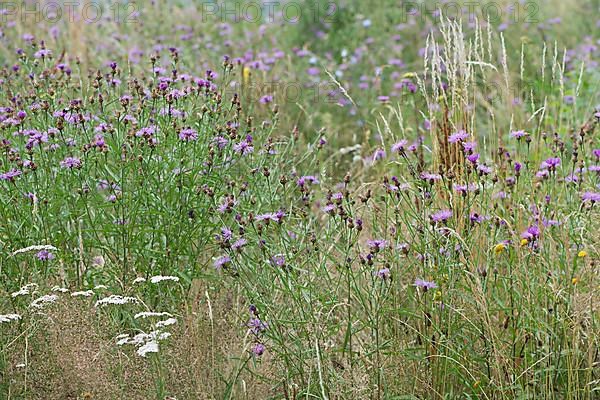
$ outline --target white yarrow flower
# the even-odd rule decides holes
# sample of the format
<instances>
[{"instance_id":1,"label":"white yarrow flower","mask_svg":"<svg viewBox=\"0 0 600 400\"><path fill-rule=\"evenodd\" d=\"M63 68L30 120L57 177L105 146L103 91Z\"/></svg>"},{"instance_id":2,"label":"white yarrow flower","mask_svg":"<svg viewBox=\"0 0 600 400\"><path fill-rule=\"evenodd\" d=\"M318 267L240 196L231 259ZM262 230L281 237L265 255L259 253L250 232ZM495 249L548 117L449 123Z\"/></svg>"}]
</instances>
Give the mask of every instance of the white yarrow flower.
<instances>
[{"instance_id":1,"label":"white yarrow flower","mask_svg":"<svg viewBox=\"0 0 600 400\"><path fill-rule=\"evenodd\" d=\"M171 314L166 312L142 312L135 314L134 319L144 318L153 317L163 317L161 316L171 317Z\"/></svg>"},{"instance_id":2,"label":"white yarrow flower","mask_svg":"<svg viewBox=\"0 0 600 400\"><path fill-rule=\"evenodd\" d=\"M11 296L14 298L18 296L27 295L32 294L30 293L36 289L37 289L38 285L34 283L29 283L21 288L19 291L11 293Z\"/></svg>"},{"instance_id":3,"label":"white yarrow flower","mask_svg":"<svg viewBox=\"0 0 600 400\"><path fill-rule=\"evenodd\" d=\"M142 283L146 281L146 279L142 277L138 277L134 279L133 284L135 284Z\"/></svg>"},{"instance_id":4,"label":"white yarrow flower","mask_svg":"<svg viewBox=\"0 0 600 400\"><path fill-rule=\"evenodd\" d=\"M54 303L58 298L58 296L53 294L51 295L45 295L34 300L30 305L30 307L41 309L42 308L48 304Z\"/></svg>"},{"instance_id":5,"label":"white yarrow flower","mask_svg":"<svg viewBox=\"0 0 600 400\"><path fill-rule=\"evenodd\" d=\"M138 355L145 357L147 353L158 353L159 349L158 342L154 341L150 341L139 347L137 351Z\"/></svg>"},{"instance_id":6,"label":"white yarrow flower","mask_svg":"<svg viewBox=\"0 0 600 400\"><path fill-rule=\"evenodd\" d=\"M85 297L89 297L94 295L94 293L92 290L89 290L85 291L79 291L71 293L72 298L73 297L77 297L81 296Z\"/></svg>"},{"instance_id":7,"label":"white yarrow flower","mask_svg":"<svg viewBox=\"0 0 600 400\"><path fill-rule=\"evenodd\" d=\"M63 287L55 286L51 289L51 291L56 292L65 293L69 291L69 289Z\"/></svg>"},{"instance_id":8,"label":"white yarrow flower","mask_svg":"<svg viewBox=\"0 0 600 400\"><path fill-rule=\"evenodd\" d=\"M169 318L169 319L157 322L155 326L159 329L167 326L173 325L177 323L177 319L173 318Z\"/></svg>"},{"instance_id":9,"label":"white yarrow flower","mask_svg":"<svg viewBox=\"0 0 600 400\"><path fill-rule=\"evenodd\" d=\"M154 276L150 278L151 283L158 283L162 281L166 281L168 280L176 282L180 281L179 280L179 278L175 276L163 276L157 275L159 276Z\"/></svg>"},{"instance_id":10,"label":"white yarrow flower","mask_svg":"<svg viewBox=\"0 0 600 400\"><path fill-rule=\"evenodd\" d=\"M17 314L9 314L1 315L0 313L0 323L9 322L21 319L21 316Z\"/></svg>"},{"instance_id":11,"label":"white yarrow flower","mask_svg":"<svg viewBox=\"0 0 600 400\"><path fill-rule=\"evenodd\" d=\"M121 305L129 303L137 303L138 301L136 298L132 297L125 297L118 295L112 295L105 298L96 301L95 306L96 307L107 305Z\"/></svg>"},{"instance_id":12,"label":"white yarrow flower","mask_svg":"<svg viewBox=\"0 0 600 400\"><path fill-rule=\"evenodd\" d=\"M117 341L117 345L121 346L128 343L130 339L128 334L120 334L115 338Z\"/></svg>"}]
</instances>

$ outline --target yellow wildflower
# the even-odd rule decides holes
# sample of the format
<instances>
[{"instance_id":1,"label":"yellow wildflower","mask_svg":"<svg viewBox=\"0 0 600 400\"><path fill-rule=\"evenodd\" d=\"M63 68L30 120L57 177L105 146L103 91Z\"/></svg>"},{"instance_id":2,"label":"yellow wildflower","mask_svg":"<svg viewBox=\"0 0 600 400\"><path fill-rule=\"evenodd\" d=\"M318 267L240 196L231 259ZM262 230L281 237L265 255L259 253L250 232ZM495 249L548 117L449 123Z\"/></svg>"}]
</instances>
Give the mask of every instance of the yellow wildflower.
<instances>
[{"instance_id":1,"label":"yellow wildflower","mask_svg":"<svg viewBox=\"0 0 600 400\"><path fill-rule=\"evenodd\" d=\"M503 243L497 243L499 244L495 245L494 250L495 254L501 254L506 249L506 245Z\"/></svg>"}]
</instances>

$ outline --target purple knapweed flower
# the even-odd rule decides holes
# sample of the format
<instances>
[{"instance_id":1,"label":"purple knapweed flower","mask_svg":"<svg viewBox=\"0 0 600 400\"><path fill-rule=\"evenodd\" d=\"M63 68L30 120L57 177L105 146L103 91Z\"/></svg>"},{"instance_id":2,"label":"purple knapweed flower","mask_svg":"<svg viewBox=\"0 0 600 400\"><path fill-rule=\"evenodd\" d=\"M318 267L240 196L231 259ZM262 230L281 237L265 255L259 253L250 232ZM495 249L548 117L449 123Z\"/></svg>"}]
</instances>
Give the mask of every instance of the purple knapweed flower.
<instances>
[{"instance_id":1,"label":"purple knapweed flower","mask_svg":"<svg viewBox=\"0 0 600 400\"><path fill-rule=\"evenodd\" d=\"M247 244L247 240L244 238L240 238L234 242L231 246L232 249L235 250L240 250Z\"/></svg>"},{"instance_id":2,"label":"purple knapweed flower","mask_svg":"<svg viewBox=\"0 0 600 400\"><path fill-rule=\"evenodd\" d=\"M253 345L252 349L252 353L257 356L262 356L266 350L266 347L261 343L257 343Z\"/></svg>"},{"instance_id":3,"label":"purple knapweed flower","mask_svg":"<svg viewBox=\"0 0 600 400\"><path fill-rule=\"evenodd\" d=\"M0 174L0 180L5 180L13 182L15 178L21 175L22 173L22 171L13 168L10 171L3 173Z\"/></svg>"},{"instance_id":4,"label":"purple knapweed flower","mask_svg":"<svg viewBox=\"0 0 600 400\"><path fill-rule=\"evenodd\" d=\"M251 332L252 333L256 336L260 335L263 332L268 328L268 324L262 321L258 318L254 317L249 320L247 325Z\"/></svg>"},{"instance_id":5,"label":"purple knapweed flower","mask_svg":"<svg viewBox=\"0 0 600 400\"><path fill-rule=\"evenodd\" d=\"M464 152L468 154L472 153L476 147L477 145L477 143L473 141L469 142L464 142L462 143Z\"/></svg>"},{"instance_id":6,"label":"purple knapweed flower","mask_svg":"<svg viewBox=\"0 0 600 400\"><path fill-rule=\"evenodd\" d=\"M547 169L551 171L556 169L557 166L561 164L561 159L557 157L552 157L554 158L548 158L547 160L543 161L540 168L545 169Z\"/></svg>"},{"instance_id":7,"label":"purple knapweed flower","mask_svg":"<svg viewBox=\"0 0 600 400\"><path fill-rule=\"evenodd\" d=\"M372 156L372 161L377 161L385 158L386 157L386 153L384 149L378 148L380 149L376 149Z\"/></svg>"},{"instance_id":8,"label":"purple knapweed flower","mask_svg":"<svg viewBox=\"0 0 600 400\"><path fill-rule=\"evenodd\" d=\"M436 283L432 281L428 281L421 279L416 279L413 285L418 288L420 288L426 291L428 290L437 288L437 284Z\"/></svg>"},{"instance_id":9,"label":"purple knapweed flower","mask_svg":"<svg viewBox=\"0 0 600 400\"><path fill-rule=\"evenodd\" d=\"M405 152L408 142L409 141L402 139L404 140L401 140L391 146L391 152L401 154Z\"/></svg>"},{"instance_id":10,"label":"purple knapweed flower","mask_svg":"<svg viewBox=\"0 0 600 400\"><path fill-rule=\"evenodd\" d=\"M420 175L421 179L428 181L430 182L428 183L432 183L435 181L441 180L441 175L427 172L422 172Z\"/></svg>"},{"instance_id":11,"label":"purple knapweed flower","mask_svg":"<svg viewBox=\"0 0 600 400\"><path fill-rule=\"evenodd\" d=\"M456 143L465 141L469 136L469 134L464 130L459 130L459 131L452 134L448 137L448 142L451 143Z\"/></svg>"},{"instance_id":12,"label":"purple knapweed flower","mask_svg":"<svg viewBox=\"0 0 600 400\"><path fill-rule=\"evenodd\" d=\"M273 266L280 267L284 267L286 262L285 260L285 256L282 254L277 254L271 258L271 263Z\"/></svg>"},{"instance_id":13,"label":"purple knapweed flower","mask_svg":"<svg viewBox=\"0 0 600 400\"><path fill-rule=\"evenodd\" d=\"M539 178L543 179L548 177L549 175L549 174L548 170L544 169L542 169L536 173L536 177Z\"/></svg>"},{"instance_id":14,"label":"purple knapweed flower","mask_svg":"<svg viewBox=\"0 0 600 400\"><path fill-rule=\"evenodd\" d=\"M508 135L511 137L518 139L518 140L528 135L528 133L523 130L516 130L518 131L513 131Z\"/></svg>"},{"instance_id":15,"label":"purple knapweed flower","mask_svg":"<svg viewBox=\"0 0 600 400\"><path fill-rule=\"evenodd\" d=\"M535 241L538 237L539 239L540 231L538 227L539 226L534 225L532 225L520 235L522 239L526 239L530 241Z\"/></svg>"},{"instance_id":16,"label":"purple knapweed flower","mask_svg":"<svg viewBox=\"0 0 600 400\"><path fill-rule=\"evenodd\" d=\"M319 184L319 182L318 178L312 175L308 175L306 176L302 176L298 178L296 182L298 186L302 187L306 185L308 183L315 184Z\"/></svg>"},{"instance_id":17,"label":"purple knapweed flower","mask_svg":"<svg viewBox=\"0 0 600 400\"><path fill-rule=\"evenodd\" d=\"M238 143L233 146L234 151L239 154L244 155L251 154L254 150L254 148L252 144L252 136L248 135L245 139Z\"/></svg>"},{"instance_id":18,"label":"purple knapweed flower","mask_svg":"<svg viewBox=\"0 0 600 400\"><path fill-rule=\"evenodd\" d=\"M484 164L478 164L477 169L481 175L487 175L491 173L492 172L492 168L487 166Z\"/></svg>"},{"instance_id":19,"label":"purple knapweed flower","mask_svg":"<svg viewBox=\"0 0 600 400\"><path fill-rule=\"evenodd\" d=\"M81 168L82 164L81 160L79 158L75 157L67 157L59 163L62 168L75 169Z\"/></svg>"},{"instance_id":20,"label":"purple knapweed flower","mask_svg":"<svg viewBox=\"0 0 600 400\"><path fill-rule=\"evenodd\" d=\"M158 129L155 125L150 125L152 126L145 127L138 130L135 134L136 137L150 137L157 133Z\"/></svg>"},{"instance_id":21,"label":"purple knapweed flower","mask_svg":"<svg viewBox=\"0 0 600 400\"><path fill-rule=\"evenodd\" d=\"M442 210L430 215L431 221L435 223L439 222L443 223L449 220L452 216L452 211L450 210Z\"/></svg>"},{"instance_id":22,"label":"purple knapweed flower","mask_svg":"<svg viewBox=\"0 0 600 400\"><path fill-rule=\"evenodd\" d=\"M377 252L384 249L386 247L387 247L388 242L386 240L380 239L375 239L373 240L369 240L367 241L367 245L371 251L372 252Z\"/></svg>"},{"instance_id":23,"label":"purple knapweed flower","mask_svg":"<svg viewBox=\"0 0 600 400\"><path fill-rule=\"evenodd\" d=\"M389 268L384 268L375 272L374 275L379 278L383 280L389 279L391 275L390 270Z\"/></svg>"},{"instance_id":24,"label":"purple knapweed flower","mask_svg":"<svg viewBox=\"0 0 600 400\"><path fill-rule=\"evenodd\" d=\"M34 53L34 58L45 58L50 56L51 54L52 56L52 51L48 49L41 49Z\"/></svg>"},{"instance_id":25,"label":"purple knapweed flower","mask_svg":"<svg viewBox=\"0 0 600 400\"><path fill-rule=\"evenodd\" d=\"M519 174L522 168L522 164L518 162L515 162L514 167L515 173L518 174Z\"/></svg>"},{"instance_id":26,"label":"purple knapweed flower","mask_svg":"<svg viewBox=\"0 0 600 400\"><path fill-rule=\"evenodd\" d=\"M181 140L187 142L191 141L195 141L198 139L198 135L197 131L191 128L185 128L187 129L182 129L179 134L180 141Z\"/></svg>"},{"instance_id":27,"label":"purple knapweed flower","mask_svg":"<svg viewBox=\"0 0 600 400\"><path fill-rule=\"evenodd\" d=\"M468 161L472 163L472 164L476 164L480 157L480 154L478 153L474 153L467 156Z\"/></svg>"},{"instance_id":28,"label":"purple knapweed flower","mask_svg":"<svg viewBox=\"0 0 600 400\"><path fill-rule=\"evenodd\" d=\"M54 254L50 252L47 250L40 250L36 255L37 258L41 261L47 261L51 260L55 258Z\"/></svg>"},{"instance_id":29,"label":"purple knapweed flower","mask_svg":"<svg viewBox=\"0 0 600 400\"><path fill-rule=\"evenodd\" d=\"M271 95L266 95L262 97L261 97L259 101L262 104L268 104L272 102L273 100L273 96Z\"/></svg>"},{"instance_id":30,"label":"purple knapweed flower","mask_svg":"<svg viewBox=\"0 0 600 400\"><path fill-rule=\"evenodd\" d=\"M589 192L584 192L581 196L582 201L585 202L590 202L593 204L599 202L600 202L600 193L588 191Z\"/></svg>"},{"instance_id":31,"label":"purple knapweed flower","mask_svg":"<svg viewBox=\"0 0 600 400\"><path fill-rule=\"evenodd\" d=\"M231 258L229 256L225 255L223 256L221 256L216 259L213 264L216 269L219 270L223 268L228 266L231 262Z\"/></svg>"},{"instance_id":32,"label":"purple knapweed flower","mask_svg":"<svg viewBox=\"0 0 600 400\"><path fill-rule=\"evenodd\" d=\"M475 212L474 212L470 214L470 221L473 223L481 224L483 222L487 219L486 217L479 214Z\"/></svg>"}]
</instances>

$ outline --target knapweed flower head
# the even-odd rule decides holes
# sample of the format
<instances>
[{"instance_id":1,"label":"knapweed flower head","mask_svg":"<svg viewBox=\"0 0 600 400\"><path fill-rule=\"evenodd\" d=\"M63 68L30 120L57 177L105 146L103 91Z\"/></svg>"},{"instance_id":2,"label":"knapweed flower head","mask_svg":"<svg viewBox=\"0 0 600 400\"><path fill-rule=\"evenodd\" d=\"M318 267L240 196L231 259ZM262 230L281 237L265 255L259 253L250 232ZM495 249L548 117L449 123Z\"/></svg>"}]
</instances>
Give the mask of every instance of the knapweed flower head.
<instances>
[{"instance_id":1,"label":"knapweed flower head","mask_svg":"<svg viewBox=\"0 0 600 400\"><path fill-rule=\"evenodd\" d=\"M513 131L510 133L510 137L512 137L518 139L518 140L529 135L526 131L522 130L515 130L517 131Z\"/></svg>"},{"instance_id":2,"label":"knapweed flower head","mask_svg":"<svg viewBox=\"0 0 600 400\"><path fill-rule=\"evenodd\" d=\"M581 196L582 202L599 203L600 201L600 192L595 192L587 191L589 192L584 192Z\"/></svg>"},{"instance_id":3,"label":"knapweed flower head","mask_svg":"<svg viewBox=\"0 0 600 400\"><path fill-rule=\"evenodd\" d=\"M235 152L242 155L246 155L254 152L254 148L252 144L253 140L251 135L247 135L246 139L239 142L234 145L233 148Z\"/></svg>"},{"instance_id":4,"label":"knapweed flower head","mask_svg":"<svg viewBox=\"0 0 600 400\"><path fill-rule=\"evenodd\" d=\"M391 273L389 268L384 268L375 272L374 275L378 278L382 279L383 280L389 279L391 277Z\"/></svg>"},{"instance_id":5,"label":"knapweed flower head","mask_svg":"<svg viewBox=\"0 0 600 400\"><path fill-rule=\"evenodd\" d=\"M259 101L262 104L268 104L274 101L272 100L274 99L272 95L265 95L261 97Z\"/></svg>"},{"instance_id":6,"label":"knapweed flower head","mask_svg":"<svg viewBox=\"0 0 600 400\"><path fill-rule=\"evenodd\" d=\"M285 256L282 254L276 254L278 255L274 255L271 259L271 263L273 266L280 267L284 267L286 264Z\"/></svg>"},{"instance_id":7,"label":"knapweed flower head","mask_svg":"<svg viewBox=\"0 0 600 400\"><path fill-rule=\"evenodd\" d=\"M0 173L0 181L4 180L12 182L16 178L22 174L22 171L14 168L9 171L4 173Z\"/></svg>"},{"instance_id":8,"label":"knapweed flower head","mask_svg":"<svg viewBox=\"0 0 600 400\"><path fill-rule=\"evenodd\" d=\"M421 179L422 179L429 182L430 183L441 180L441 175L427 172L422 172L420 175Z\"/></svg>"},{"instance_id":9,"label":"knapweed flower head","mask_svg":"<svg viewBox=\"0 0 600 400\"><path fill-rule=\"evenodd\" d=\"M268 329L268 324L257 317L252 317L248 322L248 327L251 333L255 335L256 336L258 336Z\"/></svg>"},{"instance_id":10,"label":"knapweed flower head","mask_svg":"<svg viewBox=\"0 0 600 400\"><path fill-rule=\"evenodd\" d=\"M41 250L36 254L36 256L40 261L48 261L54 259L54 254L49 251L45 249Z\"/></svg>"},{"instance_id":11,"label":"knapweed flower head","mask_svg":"<svg viewBox=\"0 0 600 400\"><path fill-rule=\"evenodd\" d=\"M214 265L215 269L219 270L226 267L230 265L231 261L231 259L228 255L224 255L215 259L214 263L213 261L213 267Z\"/></svg>"},{"instance_id":12,"label":"knapweed flower head","mask_svg":"<svg viewBox=\"0 0 600 400\"><path fill-rule=\"evenodd\" d=\"M478 153L472 153L467 156L467 160L473 164L476 165L480 157L480 154Z\"/></svg>"},{"instance_id":13,"label":"knapweed flower head","mask_svg":"<svg viewBox=\"0 0 600 400\"><path fill-rule=\"evenodd\" d=\"M371 158L372 162L377 161L384 159L386 157L386 153L384 149L380 148L379 148L375 150Z\"/></svg>"},{"instance_id":14,"label":"knapweed flower head","mask_svg":"<svg viewBox=\"0 0 600 400\"><path fill-rule=\"evenodd\" d=\"M561 159L557 157L551 157L553 158L549 158L542 162L541 167L543 169L547 169L551 171L555 170L557 166L561 164Z\"/></svg>"},{"instance_id":15,"label":"knapweed flower head","mask_svg":"<svg viewBox=\"0 0 600 400\"><path fill-rule=\"evenodd\" d=\"M266 349L265 345L261 343L255 343L252 347L252 353L257 356L259 356L259 357L263 355Z\"/></svg>"},{"instance_id":16,"label":"knapweed flower head","mask_svg":"<svg viewBox=\"0 0 600 400\"><path fill-rule=\"evenodd\" d=\"M369 240L367 241L367 245L369 248L371 252L375 253L380 251L387 247L388 243L386 240L380 239L372 239L374 240Z\"/></svg>"},{"instance_id":17,"label":"knapweed flower head","mask_svg":"<svg viewBox=\"0 0 600 400\"><path fill-rule=\"evenodd\" d=\"M408 143L408 141L403 139L395 143L391 146L391 151L392 153L396 153L403 154L406 150Z\"/></svg>"},{"instance_id":18,"label":"knapweed flower head","mask_svg":"<svg viewBox=\"0 0 600 400\"><path fill-rule=\"evenodd\" d=\"M448 221L452 216L453 215L451 210L441 210L437 212L430 215L430 218L433 223L444 223Z\"/></svg>"},{"instance_id":19,"label":"knapweed flower head","mask_svg":"<svg viewBox=\"0 0 600 400\"><path fill-rule=\"evenodd\" d=\"M492 172L492 168L484 164L478 164L477 167L477 169L481 176L482 175L487 175L491 173Z\"/></svg>"},{"instance_id":20,"label":"knapweed flower head","mask_svg":"<svg viewBox=\"0 0 600 400\"><path fill-rule=\"evenodd\" d=\"M255 216L255 221L272 221L278 223L282 222L282 221L285 216L285 212L281 211L279 211L272 213L268 213L262 214Z\"/></svg>"},{"instance_id":21,"label":"knapweed flower head","mask_svg":"<svg viewBox=\"0 0 600 400\"><path fill-rule=\"evenodd\" d=\"M428 281L421 279L416 279L413 285L414 286L418 288L422 289L425 291L437 288L437 284L433 281Z\"/></svg>"},{"instance_id":22,"label":"knapweed flower head","mask_svg":"<svg viewBox=\"0 0 600 400\"><path fill-rule=\"evenodd\" d=\"M75 157L67 157L60 162L60 166L63 168L70 169L77 169L81 168L82 164L81 160L79 158Z\"/></svg>"},{"instance_id":23,"label":"knapweed flower head","mask_svg":"<svg viewBox=\"0 0 600 400\"><path fill-rule=\"evenodd\" d=\"M460 130L448 136L448 142L451 143L455 143L462 142L469 138L469 134L464 130Z\"/></svg>"},{"instance_id":24,"label":"knapweed flower head","mask_svg":"<svg viewBox=\"0 0 600 400\"><path fill-rule=\"evenodd\" d=\"M181 140L185 142L195 141L198 139L198 135L197 131L191 128L185 128L180 131L179 136L180 140Z\"/></svg>"},{"instance_id":25,"label":"knapweed flower head","mask_svg":"<svg viewBox=\"0 0 600 400\"><path fill-rule=\"evenodd\" d=\"M306 176L302 176L298 178L296 182L298 186L303 187L308 183L313 184L319 184L319 182L318 178L312 175L308 175Z\"/></svg>"},{"instance_id":26,"label":"knapweed flower head","mask_svg":"<svg viewBox=\"0 0 600 400\"><path fill-rule=\"evenodd\" d=\"M150 126L145 127L138 130L135 134L136 137L144 137L149 138L156 134L158 131L158 127L154 125L150 125Z\"/></svg>"},{"instance_id":27,"label":"knapweed flower head","mask_svg":"<svg viewBox=\"0 0 600 400\"><path fill-rule=\"evenodd\" d=\"M231 244L231 249L240 251L244 246L248 245L247 244L247 240L244 238L240 238Z\"/></svg>"},{"instance_id":28,"label":"knapweed flower head","mask_svg":"<svg viewBox=\"0 0 600 400\"><path fill-rule=\"evenodd\" d=\"M539 238L540 234L540 230L538 226L537 225L533 225L529 227L521 234L521 238L524 239L528 240L530 242L534 241Z\"/></svg>"}]
</instances>

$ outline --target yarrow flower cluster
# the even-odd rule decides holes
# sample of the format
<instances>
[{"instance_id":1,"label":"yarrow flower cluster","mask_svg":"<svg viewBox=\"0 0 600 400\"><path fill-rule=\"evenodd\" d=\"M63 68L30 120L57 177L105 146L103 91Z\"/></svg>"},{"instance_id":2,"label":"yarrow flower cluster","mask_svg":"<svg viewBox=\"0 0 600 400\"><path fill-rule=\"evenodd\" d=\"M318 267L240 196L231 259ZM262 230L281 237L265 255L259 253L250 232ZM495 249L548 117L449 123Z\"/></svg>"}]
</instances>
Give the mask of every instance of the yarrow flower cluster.
<instances>
[{"instance_id":1,"label":"yarrow flower cluster","mask_svg":"<svg viewBox=\"0 0 600 400\"><path fill-rule=\"evenodd\" d=\"M132 303L137 303L140 301L136 298L127 296L115 295L110 295L110 296L103 298L95 302L95 307L101 307L109 305L122 305Z\"/></svg>"}]
</instances>

